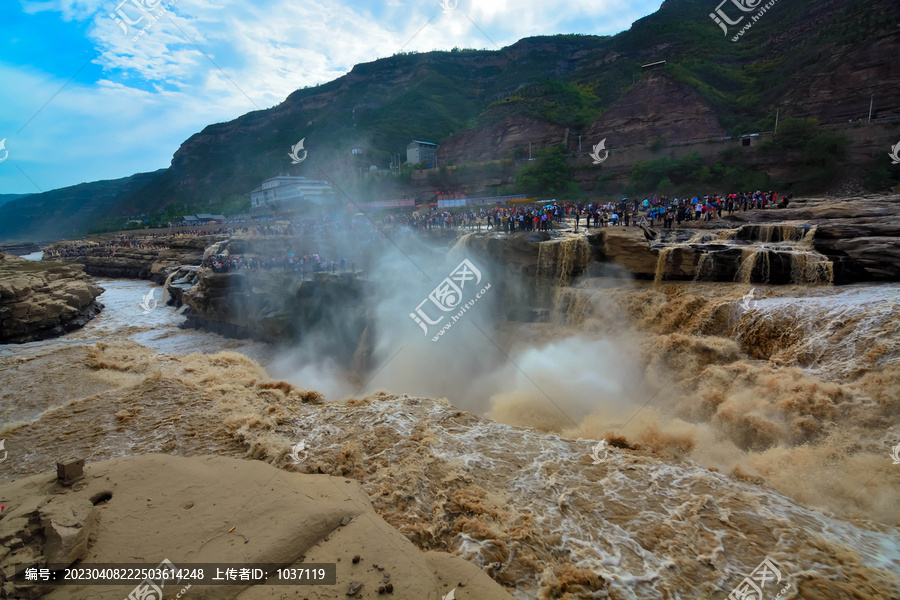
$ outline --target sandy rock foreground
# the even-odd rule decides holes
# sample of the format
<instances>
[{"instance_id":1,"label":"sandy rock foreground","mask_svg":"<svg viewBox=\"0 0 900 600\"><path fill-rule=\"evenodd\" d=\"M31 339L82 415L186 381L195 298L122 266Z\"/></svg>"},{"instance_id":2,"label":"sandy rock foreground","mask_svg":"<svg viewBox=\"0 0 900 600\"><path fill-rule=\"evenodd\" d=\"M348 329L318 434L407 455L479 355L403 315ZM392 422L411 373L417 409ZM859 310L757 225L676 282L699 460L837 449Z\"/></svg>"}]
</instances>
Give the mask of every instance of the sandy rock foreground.
<instances>
[{"instance_id":1,"label":"sandy rock foreground","mask_svg":"<svg viewBox=\"0 0 900 600\"><path fill-rule=\"evenodd\" d=\"M68 488L57 482L56 473L43 473L3 485L7 509L0 520L0 578L5 579L2 596L12 598L81 598L121 600L130 594L134 585L75 586L15 585L10 581L16 563L48 564L146 563L150 568L167 559L177 566L193 563L276 563L287 567L313 563L337 563L337 585L219 586L192 586L184 595L189 598L234 598L247 599L292 598L315 600L358 598L387 598L415 600L438 600L455 588L455 599L508 600L511 596L473 564L445 553L423 553L377 515L358 482L337 477L291 473L261 462L219 457L186 458L164 455L142 455L86 464L84 478ZM166 585L164 598L176 597L184 585Z\"/></svg>"}]
</instances>

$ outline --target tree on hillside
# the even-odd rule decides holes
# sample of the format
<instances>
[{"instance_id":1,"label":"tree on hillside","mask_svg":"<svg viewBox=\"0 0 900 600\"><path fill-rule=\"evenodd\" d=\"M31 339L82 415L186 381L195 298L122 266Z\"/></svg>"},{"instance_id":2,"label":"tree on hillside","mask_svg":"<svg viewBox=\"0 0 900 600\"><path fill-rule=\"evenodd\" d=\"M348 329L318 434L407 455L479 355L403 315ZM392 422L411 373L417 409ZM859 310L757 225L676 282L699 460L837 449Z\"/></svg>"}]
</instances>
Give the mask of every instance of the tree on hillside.
<instances>
[{"instance_id":1,"label":"tree on hillside","mask_svg":"<svg viewBox=\"0 0 900 600\"><path fill-rule=\"evenodd\" d=\"M519 192L530 195L550 195L565 199L581 197L582 193L579 187L571 177L568 165L565 160L567 150L564 145L559 144L538 150L535 164L522 168L516 175L516 187Z\"/></svg>"}]
</instances>

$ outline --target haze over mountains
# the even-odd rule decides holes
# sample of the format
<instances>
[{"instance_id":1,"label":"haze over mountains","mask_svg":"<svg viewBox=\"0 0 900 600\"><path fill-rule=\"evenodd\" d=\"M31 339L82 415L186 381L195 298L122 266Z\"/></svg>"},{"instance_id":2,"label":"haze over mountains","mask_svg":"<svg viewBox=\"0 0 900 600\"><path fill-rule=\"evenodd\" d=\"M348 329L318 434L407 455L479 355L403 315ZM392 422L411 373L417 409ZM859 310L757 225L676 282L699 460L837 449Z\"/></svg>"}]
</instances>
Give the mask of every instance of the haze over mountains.
<instances>
[{"instance_id":1,"label":"haze over mountains","mask_svg":"<svg viewBox=\"0 0 900 600\"><path fill-rule=\"evenodd\" d=\"M900 115L900 9L892 0L831 0L807 3L778 3L736 42L711 20L715 4L707 0L665 0L659 10L616 36L563 35L527 38L502 49L400 54L355 66L350 73L324 85L295 91L277 106L207 127L182 143L167 170L80 185L12 200L0 205L0 239L31 240L82 234L105 220L170 211L199 212L240 206L247 193L267 178L281 173L333 180L347 195L347 202L363 202L399 194L423 195L436 181L406 177L376 185L357 182L360 171L375 166L384 170L413 138L440 143L439 166L520 157L530 141L534 149L562 143L570 153L577 149L579 133L583 150L606 137L609 148L653 147L657 150L682 141L773 130L777 108L781 118L813 119L836 124L867 118L871 94L876 94L873 119ZM866 138L854 137L846 159L839 162L849 178L861 179L882 161L887 139L900 138L900 121L893 121ZM588 195L607 192L596 180L604 175L624 183L629 178L632 163L574 172L572 178ZM729 159L744 169L759 169L786 186L794 182L785 168L786 154ZM474 173L453 182L489 193L509 189L514 174ZM292 166L286 152L302 138L309 156L301 165ZM645 72L641 65L665 60L666 66ZM711 166L719 159L712 153L703 159ZM798 157L796 167L812 166ZM679 150L662 152L677 159Z\"/></svg>"}]
</instances>

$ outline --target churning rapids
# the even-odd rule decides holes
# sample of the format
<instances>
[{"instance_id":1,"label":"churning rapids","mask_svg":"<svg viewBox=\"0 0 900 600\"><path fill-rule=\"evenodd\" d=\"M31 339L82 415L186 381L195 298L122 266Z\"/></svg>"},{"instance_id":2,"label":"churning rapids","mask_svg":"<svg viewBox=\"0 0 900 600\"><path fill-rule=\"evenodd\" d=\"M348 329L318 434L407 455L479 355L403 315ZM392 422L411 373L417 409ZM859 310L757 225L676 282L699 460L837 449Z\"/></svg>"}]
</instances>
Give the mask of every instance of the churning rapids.
<instances>
[{"instance_id":1,"label":"churning rapids","mask_svg":"<svg viewBox=\"0 0 900 600\"><path fill-rule=\"evenodd\" d=\"M156 285L140 281L99 279L105 310L84 328L61 339L0 348L1 414L9 459L0 468L6 478L50 470L59 455L78 455L90 462L119 456L155 452L185 455L216 454L265 460L289 470L296 468L284 458L292 445L303 440L309 455L298 470L358 478L379 514L421 548L454 552L480 566L518 598L723 598L767 556L778 563L791 587L783 598L900 598L900 465L892 465L891 450L900 440L900 284L826 286L584 279L556 286L547 315L536 323L491 322L492 343L484 340L490 305L473 308L456 344L442 339L443 354L424 360L414 345L395 350L380 340L367 342L373 369L365 376L315 356L314 348L281 348L177 327L186 318L169 305L142 313L139 300ZM591 449L603 438L610 444L594 461ZM471 350L476 343L493 348L488 354Z\"/></svg>"}]
</instances>

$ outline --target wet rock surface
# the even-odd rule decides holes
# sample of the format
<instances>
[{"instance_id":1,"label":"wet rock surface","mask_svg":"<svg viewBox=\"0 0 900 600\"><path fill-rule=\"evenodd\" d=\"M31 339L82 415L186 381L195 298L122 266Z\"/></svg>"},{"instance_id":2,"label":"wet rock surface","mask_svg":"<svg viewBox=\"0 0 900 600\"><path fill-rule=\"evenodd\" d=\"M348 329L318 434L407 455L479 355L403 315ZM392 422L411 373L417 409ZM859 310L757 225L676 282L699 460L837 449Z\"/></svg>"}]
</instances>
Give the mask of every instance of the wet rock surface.
<instances>
[{"instance_id":1,"label":"wet rock surface","mask_svg":"<svg viewBox=\"0 0 900 600\"><path fill-rule=\"evenodd\" d=\"M332 275L321 273L312 279L303 279L294 271L244 269L227 273L216 273L209 269L201 269L198 273L198 285L182 293L182 300L190 309L185 327L199 327L233 337L248 337L270 341L298 340L318 329L333 332L325 343L341 356L350 357L366 327L367 317L364 310L348 310L363 306L363 300L370 292L369 284L349 273ZM347 319L345 315L353 313L353 318Z\"/></svg>"}]
</instances>

